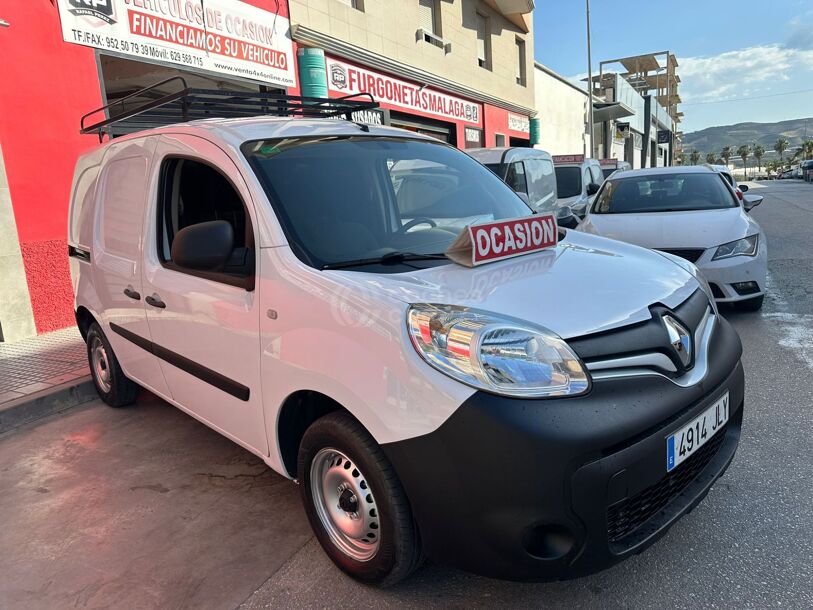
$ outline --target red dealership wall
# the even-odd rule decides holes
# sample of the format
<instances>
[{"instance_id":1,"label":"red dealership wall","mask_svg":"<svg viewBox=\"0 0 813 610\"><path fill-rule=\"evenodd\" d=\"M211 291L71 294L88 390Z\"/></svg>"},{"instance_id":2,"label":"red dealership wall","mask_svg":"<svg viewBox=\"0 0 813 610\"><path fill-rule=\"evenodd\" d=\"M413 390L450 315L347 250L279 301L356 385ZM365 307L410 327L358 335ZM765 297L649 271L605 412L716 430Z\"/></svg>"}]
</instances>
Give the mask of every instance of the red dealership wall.
<instances>
[{"instance_id":1,"label":"red dealership wall","mask_svg":"<svg viewBox=\"0 0 813 610\"><path fill-rule=\"evenodd\" d=\"M0 54L3 58L3 85L0 89L0 134L10 191L37 331L41 333L73 324L72 294L67 256L66 233L69 196L75 161L78 155L97 144L95 137L78 135L79 117L83 110L101 106L101 99L94 52L90 49L63 43L58 13L55 0L28 0L3 3L3 17L11 26L0 30Z\"/></svg>"},{"instance_id":2,"label":"red dealership wall","mask_svg":"<svg viewBox=\"0 0 813 610\"><path fill-rule=\"evenodd\" d=\"M0 29L0 55L3 59L2 82L0 89L0 134L13 207L37 331L43 333L73 324L73 300L67 256L67 212L74 167L78 155L99 144L96 137L78 135L79 118L82 114L102 104L94 49L63 42L56 0L14 0L2 3L2 16L11 26ZM244 0L250 4L288 16L287 0Z\"/></svg>"}]
</instances>

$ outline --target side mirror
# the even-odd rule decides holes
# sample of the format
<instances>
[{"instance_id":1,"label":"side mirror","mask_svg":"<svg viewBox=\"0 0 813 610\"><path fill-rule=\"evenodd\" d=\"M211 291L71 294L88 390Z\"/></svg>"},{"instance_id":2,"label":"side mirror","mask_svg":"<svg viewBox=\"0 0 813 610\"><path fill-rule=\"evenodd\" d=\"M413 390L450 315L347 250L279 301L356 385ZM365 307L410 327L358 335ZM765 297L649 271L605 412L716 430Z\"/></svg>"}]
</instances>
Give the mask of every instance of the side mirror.
<instances>
[{"instance_id":1,"label":"side mirror","mask_svg":"<svg viewBox=\"0 0 813 610\"><path fill-rule=\"evenodd\" d=\"M571 207L569 206L562 206L555 211L558 226L570 229L574 229L579 225L579 220L575 215Z\"/></svg>"},{"instance_id":2,"label":"side mirror","mask_svg":"<svg viewBox=\"0 0 813 610\"><path fill-rule=\"evenodd\" d=\"M223 220L216 220L191 225L180 230L176 235L173 241L171 251L171 258L174 263L185 268L202 271L220 271L229 259L234 247L234 236L231 224Z\"/></svg>"},{"instance_id":3,"label":"side mirror","mask_svg":"<svg viewBox=\"0 0 813 610\"><path fill-rule=\"evenodd\" d=\"M743 206L746 212L750 212L753 208L759 205L763 202L764 198L763 196L746 196L743 201Z\"/></svg>"},{"instance_id":4,"label":"side mirror","mask_svg":"<svg viewBox=\"0 0 813 610\"><path fill-rule=\"evenodd\" d=\"M741 184L738 186L741 192L745 193L749 191L749 186Z\"/></svg>"},{"instance_id":5,"label":"side mirror","mask_svg":"<svg viewBox=\"0 0 813 610\"><path fill-rule=\"evenodd\" d=\"M589 183L587 186L587 192L588 196L592 196L596 194L599 190L601 186L595 183Z\"/></svg>"}]
</instances>

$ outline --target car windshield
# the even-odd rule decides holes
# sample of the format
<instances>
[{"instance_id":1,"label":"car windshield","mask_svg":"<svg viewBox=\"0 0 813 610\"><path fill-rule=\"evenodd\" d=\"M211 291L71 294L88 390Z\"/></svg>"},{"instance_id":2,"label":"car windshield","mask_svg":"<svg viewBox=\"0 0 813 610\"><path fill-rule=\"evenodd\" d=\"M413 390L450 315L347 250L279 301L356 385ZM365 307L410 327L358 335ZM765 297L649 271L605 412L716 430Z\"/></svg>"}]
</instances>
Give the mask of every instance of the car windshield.
<instances>
[{"instance_id":1,"label":"car windshield","mask_svg":"<svg viewBox=\"0 0 813 610\"><path fill-rule=\"evenodd\" d=\"M662 174L612 179L605 184L593 207L592 214L618 214L722 209L736 207L737 202L718 174L688 174Z\"/></svg>"},{"instance_id":2,"label":"car windshield","mask_svg":"<svg viewBox=\"0 0 813 610\"><path fill-rule=\"evenodd\" d=\"M363 271L363 261L383 258L388 266L425 256L444 253L465 227L471 224L531 215L533 211L497 176L467 155L447 145L423 140L364 136L332 137L291 138L247 142L242 148L274 208L293 250L301 260L314 267L358 266Z\"/></svg>"},{"instance_id":3,"label":"car windshield","mask_svg":"<svg viewBox=\"0 0 813 610\"><path fill-rule=\"evenodd\" d=\"M582 172L580 167L566 166L557 166L555 169L557 184L557 197L560 199L572 197L581 195L582 191Z\"/></svg>"}]
</instances>

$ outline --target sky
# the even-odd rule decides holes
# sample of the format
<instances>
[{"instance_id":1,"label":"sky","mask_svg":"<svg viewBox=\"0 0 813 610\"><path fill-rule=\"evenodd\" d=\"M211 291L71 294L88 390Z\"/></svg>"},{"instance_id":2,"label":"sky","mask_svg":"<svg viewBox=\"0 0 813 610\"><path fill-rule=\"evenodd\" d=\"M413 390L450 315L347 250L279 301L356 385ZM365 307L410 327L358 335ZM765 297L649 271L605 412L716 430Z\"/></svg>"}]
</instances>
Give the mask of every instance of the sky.
<instances>
[{"instance_id":1,"label":"sky","mask_svg":"<svg viewBox=\"0 0 813 610\"><path fill-rule=\"evenodd\" d=\"M591 0L592 48L593 68L597 73L600 61L653 52L672 51L679 61L681 109L686 115L680 129L687 133L711 126L750 122L771 122L813 116L813 1L802 0ZM534 19L535 59L569 78L584 78L587 72L585 0L536 0Z\"/></svg>"}]
</instances>

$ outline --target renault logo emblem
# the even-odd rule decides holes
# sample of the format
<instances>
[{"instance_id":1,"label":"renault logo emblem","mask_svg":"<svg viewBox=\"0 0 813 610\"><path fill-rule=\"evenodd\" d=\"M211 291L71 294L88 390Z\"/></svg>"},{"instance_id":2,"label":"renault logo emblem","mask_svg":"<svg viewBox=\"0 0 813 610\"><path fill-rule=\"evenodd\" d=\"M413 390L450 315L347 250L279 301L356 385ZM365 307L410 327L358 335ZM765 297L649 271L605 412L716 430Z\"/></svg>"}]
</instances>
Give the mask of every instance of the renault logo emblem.
<instances>
[{"instance_id":1,"label":"renault logo emblem","mask_svg":"<svg viewBox=\"0 0 813 610\"><path fill-rule=\"evenodd\" d=\"M670 315L663 315L662 320L665 327L671 344L684 368L688 368L692 361L692 347L691 338L689 332L683 325Z\"/></svg>"}]
</instances>

